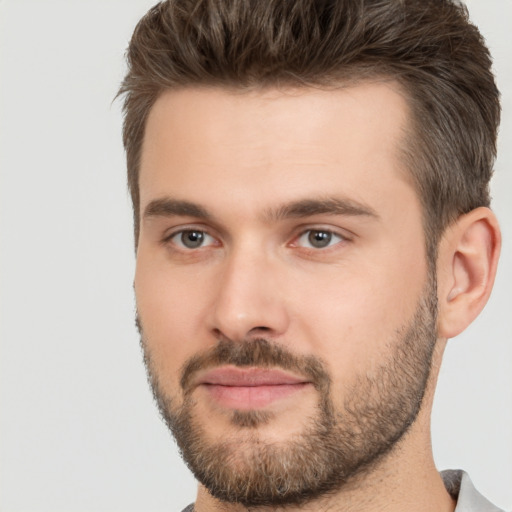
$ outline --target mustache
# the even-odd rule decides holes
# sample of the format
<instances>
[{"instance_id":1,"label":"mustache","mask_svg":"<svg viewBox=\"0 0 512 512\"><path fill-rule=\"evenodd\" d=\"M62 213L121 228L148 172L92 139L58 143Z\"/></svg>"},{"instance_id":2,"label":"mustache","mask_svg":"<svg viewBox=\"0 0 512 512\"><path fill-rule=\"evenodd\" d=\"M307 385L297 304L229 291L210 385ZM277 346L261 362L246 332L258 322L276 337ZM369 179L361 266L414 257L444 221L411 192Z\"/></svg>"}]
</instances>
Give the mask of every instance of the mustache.
<instances>
[{"instance_id":1,"label":"mustache","mask_svg":"<svg viewBox=\"0 0 512 512\"><path fill-rule=\"evenodd\" d=\"M221 339L213 348L192 357L182 366L180 384L185 394L192 392L192 382L197 372L224 365L231 365L242 368L246 367L277 368L290 371L305 377L321 392L325 392L329 389L331 380L323 362L318 358L310 355L304 356L294 354L281 345L263 338L256 338L237 342L227 339Z\"/></svg>"}]
</instances>

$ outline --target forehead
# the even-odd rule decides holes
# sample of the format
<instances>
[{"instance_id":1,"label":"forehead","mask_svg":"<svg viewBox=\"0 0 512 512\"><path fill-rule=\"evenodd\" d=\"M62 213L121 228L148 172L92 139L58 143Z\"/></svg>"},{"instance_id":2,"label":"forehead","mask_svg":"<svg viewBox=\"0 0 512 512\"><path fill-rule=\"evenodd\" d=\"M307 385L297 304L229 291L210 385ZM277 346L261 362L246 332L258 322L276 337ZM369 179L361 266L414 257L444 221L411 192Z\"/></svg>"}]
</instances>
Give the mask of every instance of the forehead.
<instances>
[{"instance_id":1,"label":"forehead","mask_svg":"<svg viewBox=\"0 0 512 512\"><path fill-rule=\"evenodd\" d=\"M386 193L383 182L408 182L400 157L400 149L408 123L408 106L397 85L391 82L373 82L332 90L320 90L311 88L258 90L243 92L217 88L188 88L163 93L157 100L148 117L142 151L140 179L141 207L160 196L185 196L178 199L188 199L192 196L200 202L210 203L221 200L241 201L265 207L264 199L294 200L294 196L321 195L335 191L364 202L366 192L373 189L378 193ZM224 196L215 196L220 190Z\"/></svg>"}]
</instances>

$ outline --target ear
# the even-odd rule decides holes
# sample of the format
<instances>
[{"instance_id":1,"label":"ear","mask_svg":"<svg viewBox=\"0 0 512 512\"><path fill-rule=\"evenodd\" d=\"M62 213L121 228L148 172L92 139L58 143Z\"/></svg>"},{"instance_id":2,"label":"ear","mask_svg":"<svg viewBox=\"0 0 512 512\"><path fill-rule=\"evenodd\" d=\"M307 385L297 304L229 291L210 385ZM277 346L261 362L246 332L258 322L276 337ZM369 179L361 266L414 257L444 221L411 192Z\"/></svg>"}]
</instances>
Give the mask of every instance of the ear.
<instances>
[{"instance_id":1,"label":"ear","mask_svg":"<svg viewBox=\"0 0 512 512\"><path fill-rule=\"evenodd\" d=\"M493 287L501 245L501 235L497 220L493 212L488 208L480 207L460 217L445 231L439 245L437 266L439 311L438 312L438 335L443 338L451 338L462 332L478 315L486 304Z\"/></svg>"}]
</instances>

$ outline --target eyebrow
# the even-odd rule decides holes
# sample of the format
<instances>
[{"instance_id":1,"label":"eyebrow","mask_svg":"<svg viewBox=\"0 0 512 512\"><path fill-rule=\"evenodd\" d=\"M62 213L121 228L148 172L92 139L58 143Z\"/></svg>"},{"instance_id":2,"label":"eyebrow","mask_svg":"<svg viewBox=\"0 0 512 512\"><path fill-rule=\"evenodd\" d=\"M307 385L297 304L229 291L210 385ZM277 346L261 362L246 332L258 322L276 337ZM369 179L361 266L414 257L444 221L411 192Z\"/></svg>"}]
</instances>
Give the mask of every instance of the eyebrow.
<instances>
[{"instance_id":1,"label":"eyebrow","mask_svg":"<svg viewBox=\"0 0 512 512\"><path fill-rule=\"evenodd\" d=\"M379 215L371 207L350 199L332 197L320 199L306 199L289 202L276 208L270 208L265 211L263 217L268 223L293 218L303 218L315 215L329 215L362 216L378 219ZM165 197L153 200L145 208L143 218L180 216L193 217L210 221L214 216L203 207L197 203Z\"/></svg>"},{"instance_id":2,"label":"eyebrow","mask_svg":"<svg viewBox=\"0 0 512 512\"><path fill-rule=\"evenodd\" d=\"M158 217L185 216L194 217L202 219L209 219L213 217L206 209L196 203L168 198L161 198L152 201L147 205L144 211L143 218Z\"/></svg>"},{"instance_id":3,"label":"eyebrow","mask_svg":"<svg viewBox=\"0 0 512 512\"><path fill-rule=\"evenodd\" d=\"M373 208L353 200L344 198L335 198L329 197L321 199L307 199L295 201L285 204L275 209L270 209L265 212L265 218L271 221L277 221L290 218L302 218L317 215L332 215L357 216L364 216L377 219L380 217Z\"/></svg>"}]
</instances>

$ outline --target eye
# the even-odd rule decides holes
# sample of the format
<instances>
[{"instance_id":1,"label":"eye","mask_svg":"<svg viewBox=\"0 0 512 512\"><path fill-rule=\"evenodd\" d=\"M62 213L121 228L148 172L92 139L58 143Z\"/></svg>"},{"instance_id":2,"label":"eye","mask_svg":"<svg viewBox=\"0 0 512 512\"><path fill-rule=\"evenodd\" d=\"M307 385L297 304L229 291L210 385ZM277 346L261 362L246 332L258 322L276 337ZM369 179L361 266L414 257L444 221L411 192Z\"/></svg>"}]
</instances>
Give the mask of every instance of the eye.
<instances>
[{"instance_id":1,"label":"eye","mask_svg":"<svg viewBox=\"0 0 512 512\"><path fill-rule=\"evenodd\" d=\"M212 236L203 231L194 229L187 230L183 230L175 233L167 239L175 245L181 248L186 249L196 249L214 244L215 240Z\"/></svg>"},{"instance_id":2,"label":"eye","mask_svg":"<svg viewBox=\"0 0 512 512\"><path fill-rule=\"evenodd\" d=\"M316 249L323 249L329 247L338 243L344 240L343 236L333 233L332 231L319 229L312 229L304 232L298 239L297 245L304 247Z\"/></svg>"}]
</instances>

